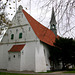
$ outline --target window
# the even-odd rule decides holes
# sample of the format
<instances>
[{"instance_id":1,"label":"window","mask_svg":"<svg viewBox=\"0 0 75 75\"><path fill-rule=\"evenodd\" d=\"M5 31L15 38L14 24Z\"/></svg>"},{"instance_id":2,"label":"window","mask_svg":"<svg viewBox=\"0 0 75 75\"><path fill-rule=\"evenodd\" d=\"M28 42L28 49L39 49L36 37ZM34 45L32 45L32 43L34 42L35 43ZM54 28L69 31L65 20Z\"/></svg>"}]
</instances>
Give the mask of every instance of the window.
<instances>
[{"instance_id":1,"label":"window","mask_svg":"<svg viewBox=\"0 0 75 75\"><path fill-rule=\"evenodd\" d=\"M11 34L11 38L13 41L14 37L14 34Z\"/></svg>"},{"instance_id":2,"label":"window","mask_svg":"<svg viewBox=\"0 0 75 75\"><path fill-rule=\"evenodd\" d=\"M56 27L52 26L53 29Z\"/></svg>"},{"instance_id":3,"label":"window","mask_svg":"<svg viewBox=\"0 0 75 75\"><path fill-rule=\"evenodd\" d=\"M52 27L54 30L55 26L54 23Z\"/></svg>"},{"instance_id":4,"label":"window","mask_svg":"<svg viewBox=\"0 0 75 75\"><path fill-rule=\"evenodd\" d=\"M15 54L13 57L15 58Z\"/></svg>"},{"instance_id":5,"label":"window","mask_svg":"<svg viewBox=\"0 0 75 75\"><path fill-rule=\"evenodd\" d=\"M19 38L22 38L22 33L19 33Z\"/></svg>"}]
</instances>

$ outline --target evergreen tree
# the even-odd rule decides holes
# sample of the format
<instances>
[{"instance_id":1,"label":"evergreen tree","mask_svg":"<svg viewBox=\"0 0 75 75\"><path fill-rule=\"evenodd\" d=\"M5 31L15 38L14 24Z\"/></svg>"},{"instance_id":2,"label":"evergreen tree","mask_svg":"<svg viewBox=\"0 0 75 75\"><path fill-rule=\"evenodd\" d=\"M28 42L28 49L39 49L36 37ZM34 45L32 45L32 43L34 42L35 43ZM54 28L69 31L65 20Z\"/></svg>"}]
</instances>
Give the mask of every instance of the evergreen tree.
<instances>
[{"instance_id":1,"label":"evergreen tree","mask_svg":"<svg viewBox=\"0 0 75 75\"><path fill-rule=\"evenodd\" d=\"M70 38L64 38L60 37L59 39L56 39L54 44L55 46L50 52L51 56L51 60L55 62L55 61L59 61L57 62L62 61L63 67L63 69L67 68L68 64L74 65L73 64L75 65L75 60L74 62L75 58L75 42L72 38L68 39Z\"/></svg>"}]
</instances>

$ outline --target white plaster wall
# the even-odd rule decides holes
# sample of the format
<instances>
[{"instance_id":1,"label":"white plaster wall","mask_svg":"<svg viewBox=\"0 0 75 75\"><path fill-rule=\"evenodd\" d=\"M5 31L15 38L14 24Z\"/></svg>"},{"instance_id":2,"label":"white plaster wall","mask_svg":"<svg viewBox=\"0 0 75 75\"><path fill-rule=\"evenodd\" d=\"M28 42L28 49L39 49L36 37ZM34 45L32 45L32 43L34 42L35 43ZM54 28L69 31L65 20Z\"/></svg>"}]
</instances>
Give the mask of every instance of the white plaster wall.
<instances>
[{"instance_id":1,"label":"white plaster wall","mask_svg":"<svg viewBox=\"0 0 75 75\"><path fill-rule=\"evenodd\" d=\"M29 24L22 11L18 12L17 12L13 18L12 21L13 26L12 27L16 26L25 25Z\"/></svg>"},{"instance_id":2,"label":"white plaster wall","mask_svg":"<svg viewBox=\"0 0 75 75\"><path fill-rule=\"evenodd\" d=\"M43 43L41 44L43 44L44 52L46 63L46 69L49 70L50 70L50 66L51 68L49 58L50 57L48 45Z\"/></svg>"},{"instance_id":3,"label":"white plaster wall","mask_svg":"<svg viewBox=\"0 0 75 75\"><path fill-rule=\"evenodd\" d=\"M3 45L0 45L0 69L4 68L3 67Z\"/></svg>"},{"instance_id":4,"label":"white plaster wall","mask_svg":"<svg viewBox=\"0 0 75 75\"><path fill-rule=\"evenodd\" d=\"M25 69L25 60L26 62L25 57L25 46L21 52L20 64L20 71L24 71Z\"/></svg>"},{"instance_id":5,"label":"white plaster wall","mask_svg":"<svg viewBox=\"0 0 75 75\"><path fill-rule=\"evenodd\" d=\"M8 66L8 70L12 70L15 69L13 70L16 70L16 68L14 69L14 68L13 63L13 61L15 62L15 60L11 61L9 63L8 60L8 49L9 51L11 47L15 44L24 44L22 42L25 41L26 41L26 46L24 47L26 47L24 51L25 53L21 58L22 61L21 61L21 66L20 70L35 70L35 66L34 62L35 64L34 57L35 59L34 55L35 45L35 40L39 40L38 39L34 32L33 31L33 30L30 25L28 23L28 22L25 17L24 15L23 18L21 17L22 21L21 22L20 20L21 24L26 25L24 26L20 27L16 27L14 26L19 26L19 23L18 25L15 17L14 21L16 24L16 25L13 23L15 25L11 26L14 28L9 28L6 33L7 33L7 36L6 34L2 40L2 43L6 43L4 44L3 45L3 58L1 59L3 59L2 63L5 64L1 67L4 69L7 69ZM19 37L19 33L23 32L21 33L23 33L23 36L20 40ZM11 38L11 34L14 34L14 38L12 41ZM16 32L16 29L18 29L18 32ZM14 43L16 42L20 42L22 43ZM29 28L30 26L30 30L29 32ZM12 69L11 66L12 65L13 68ZM24 14L20 15L22 16ZM24 24L28 24L28 25L27 25ZM12 53L11 56L13 55ZM20 62L19 60L16 61L19 61ZM6 44L7 43L9 44Z\"/></svg>"},{"instance_id":6,"label":"white plaster wall","mask_svg":"<svg viewBox=\"0 0 75 75\"><path fill-rule=\"evenodd\" d=\"M24 71L25 69L26 61L25 57L25 53L26 49L25 50L26 46L26 43L24 47L21 51L20 54L21 54L20 65L20 71Z\"/></svg>"},{"instance_id":7,"label":"white plaster wall","mask_svg":"<svg viewBox=\"0 0 75 75\"><path fill-rule=\"evenodd\" d=\"M24 70L33 71L35 71L35 48L36 42L27 42L25 48L24 55L25 55L22 59L25 63L25 65L22 64L22 65L24 68ZM24 61L24 59L25 59L25 60Z\"/></svg>"},{"instance_id":8,"label":"white plaster wall","mask_svg":"<svg viewBox=\"0 0 75 75\"><path fill-rule=\"evenodd\" d=\"M1 41L2 42L9 42L9 39L8 36L9 38L8 34L8 30L7 30L4 36Z\"/></svg>"},{"instance_id":9,"label":"white plaster wall","mask_svg":"<svg viewBox=\"0 0 75 75\"><path fill-rule=\"evenodd\" d=\"M2 56L2 59L1 57L2 60L1 59L2 64L0 62L1 68L0 69L7 69L8 63L8 49L9 51L12 46L13 45L9 45L5 44L4 46L3 44L2 52L0 52ZM1 48L1 47L0 46L0 48Z\"/></svg>"},{"instance_id":10,"label":"white plaster wall","mask_svg":"<svg viewBox=\"0 0 75 75\"><path fill-rule=\"evenodd\" d=\"M9 52L9 56L7 57L10 57L10 60L8 60L8 66L7 70L18 71L20 71L20 65L21 59L20 61L21 57L20 52ZM15 59L14 57L15 54Z\"/></svg>"},{"instance_id":11,"label":"white plaster wall","mask_svg":"<svg viewBox=\"0 0 75 75\"><path fill-rule=\"evenodd\" d=\"M43 45L42 43L39 42L41 41L37 42L35 53L35 72L46 72L47 71L46 68L46 62L44 52L43 48L44 50Z\"/></svg>"},{"instance_id":12,"label":"white plaster wall","mask_svg":"<svg viewBox=\"0 0 75 75\"><path fill-rule=\"evenodd\" d=\"M21 27L13 28L12 29L8 29L8 37L6 37L4 39L3 42L8 42L9 43L9 42L23 42L23 41L33 41L38 39L34 32L34 33L32 28L31 27L29 32L29 28L30 26L29 25L28 26L23 26L23 31ZM22 33L22 38L19 39L19 33ZM11 35L14 34L14 39L13 40L11 39ZM18 29L18 32L15 31ZM9 41L7 41L8 39ZM24 32L23 32L24 31ZM6 39L7 39L7 40ZM6 41L5 40L6 40Z\"/></svg>"}]
</instances>

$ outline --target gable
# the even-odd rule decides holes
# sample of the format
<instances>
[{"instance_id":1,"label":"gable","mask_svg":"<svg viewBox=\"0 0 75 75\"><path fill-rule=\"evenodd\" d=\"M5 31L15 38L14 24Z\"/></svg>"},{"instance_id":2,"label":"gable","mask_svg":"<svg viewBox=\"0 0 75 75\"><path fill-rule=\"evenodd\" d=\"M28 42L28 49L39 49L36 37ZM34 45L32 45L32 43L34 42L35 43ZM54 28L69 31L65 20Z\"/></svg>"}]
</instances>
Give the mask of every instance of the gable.
<instances>
[{"instance_id":1,"label":"gable","mask_svg":"<svg viewBox=\"0 0 75 75\"><path fill-rule=\"evenodd\" d=\"M12 20L12 25L13 23L12 27L16 26L20 26L27 25L29 24L22 11L22 9L19 9L19 7L15 15Z\"/></svg>"},{"instance_id":2,"label":"gable","mask_svg":"<svg viewBox=\"0 0 75 75\"><path fill-rule=\"evenodd\" d=\"M22 10L24 14L31 26L33 30L39 39L43 42L49 45L53 46L53 44L55 41L56 36L55 35L52 31L41 24L32 17L24 10Z\"/></svg>"},{"instance_id":3,"label":"gable","mask_svg":"<svg viewBox=\"0 0 75 75\"><path fill-rule=\"evenodd\" d=\"M16 43L14 42L19 43L23 42L21 43L25 42L24 43L29 41L30 42L38 39L39 38L36 39L37 36L35 34L33 30L28 21L24 15L21 8L19 11L19 7L12 21L12 26L8 28L8 29L5 36L4 37L3 36L2 43L10 43L8 44L12 43ZM22 33L21 35L19 34ZM18 23L18 21L19 21L19 22Z\"/></svg>"}]
</instances>

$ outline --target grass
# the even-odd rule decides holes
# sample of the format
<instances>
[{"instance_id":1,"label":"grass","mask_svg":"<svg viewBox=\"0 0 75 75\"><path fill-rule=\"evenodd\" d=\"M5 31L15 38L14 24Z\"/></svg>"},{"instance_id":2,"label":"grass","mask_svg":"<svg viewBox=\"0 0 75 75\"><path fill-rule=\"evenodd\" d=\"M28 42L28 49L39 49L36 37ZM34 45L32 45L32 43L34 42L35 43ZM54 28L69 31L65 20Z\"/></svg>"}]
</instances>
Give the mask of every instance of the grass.
<instances>
[{"instance_id":1,"label":"grass","mask_svg":"<svg viewBox=\"0 0 75 75\"><path fill-rule=\"evenodd\" d=\"M20 73L7 73L7 72L0 72L0 75L36 75L36 74L20 74ZM72 71L67 71L62 73L75 73L75 70L72 70ZM39 72L39 73L52 73L52 72L57 72L57 71L47 71L47 72ZM59 72L59 71L58 71Z\"/></svg>"},{"instance_id":2,"label":"grass","mask_svg":"<svg viewBox=\"0 0 75 75\"><path fill-rule=\"evenodd\" d=\"M63 72L66 73L75 73L75 71L65 71L67 72Z\"/></svg>"},{"instance_id":3,"label":"grass","mask_svg":"<svg viewBox=\"0 0 75 75\"><path fill-rule=\"evenodd\" d=\"M0 75L35 75L33 74L23 74L13 73L1 72L0 71Z\"/></svg>"}]
</instances>

